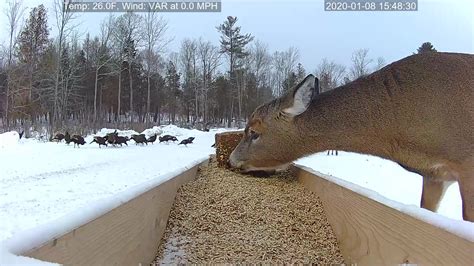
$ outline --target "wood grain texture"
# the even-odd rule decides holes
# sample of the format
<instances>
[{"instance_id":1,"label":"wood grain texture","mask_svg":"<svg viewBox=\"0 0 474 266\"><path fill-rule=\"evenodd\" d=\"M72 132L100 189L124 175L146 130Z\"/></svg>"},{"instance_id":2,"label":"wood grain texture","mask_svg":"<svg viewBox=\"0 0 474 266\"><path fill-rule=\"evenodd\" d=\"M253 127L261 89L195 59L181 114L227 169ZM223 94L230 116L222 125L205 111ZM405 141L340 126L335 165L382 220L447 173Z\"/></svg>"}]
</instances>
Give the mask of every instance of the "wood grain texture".
<instances>
[{"instance_id":1,"label":"wood grain texture","mask_svg":"<svg viewBox=\"0 0 474 266\"><path fill-rule=\"evenodd\" d=\"M94 220L66 234L22 255L46 261L59 263L67 265L140 265L148 265L155 257L159 243L165 230L170 210L174 201L177 190L183 184L195 179L199 165L198 165L148 191L116 208Z\"/></svg>"},{"instance_id":2,"label":"wood grain texture","mask_svg":"<svg viewBox=\"0 0 474 266\"><path fill-rule=\"evenodd\" d=\"M322 200L326 214L338 239L341 250L347 264L368 265L390 265L406 263L411 263L421 265L474 265L474 243L460 237L435 226L368 198L297 167L293 167L293 170L302 184L308 189L316 193Z\"/></svg>"}]
</instances>

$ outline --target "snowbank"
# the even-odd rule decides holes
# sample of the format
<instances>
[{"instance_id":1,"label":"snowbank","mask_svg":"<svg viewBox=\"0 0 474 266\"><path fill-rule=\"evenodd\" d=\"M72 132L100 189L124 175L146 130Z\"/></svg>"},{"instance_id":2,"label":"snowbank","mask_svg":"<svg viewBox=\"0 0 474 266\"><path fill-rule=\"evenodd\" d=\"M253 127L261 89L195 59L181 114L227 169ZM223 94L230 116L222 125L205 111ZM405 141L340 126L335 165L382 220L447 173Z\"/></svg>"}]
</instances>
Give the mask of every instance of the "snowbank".
<instances>
[{"instance_id":1,"label":"snowbank","mask_svg":"<svg viewBox=\"0 0 474 266\"><path fill-rule=\"evenodd\" d=\"M50 240L61 236L71 231L76 228L93 220L121 205L133 199L164 182L206 160L209 156L205 156L184 166L178 169L159 176L158 178L152 179L131 187L126 190L102 199L88 202L88 204L78 208L66 215L37 226L33 228L18 232L8 239L2 242L2 246L6 247L9 252L15 254L21 254Z\"/></svg>"},{"instance_id":2,"label":"snowbank","mask_svg":"<svg viewBox=\"0 0 474 266\"><path fill-rule=\"evenodd\" d=\"M18 143L20 139L19 137L19 133L15 131L9 131L11 132L7 132L0 134L0 149L10 147L16 146Z\"/></svg>"},{"instance_id":3,"label":"snowbank","mask_svg":"<svg viewBox=\"0 0 474 266\"><path fill-rule=\"evenodd\" d=\"M154 126L154 127L150 129L146 129L142 132L141 133L146 135L147 138L151 137L149 136L157 135L161 135L163 131L162 130L163 127Z\"/></svg>"},{"instance_id":4,"label":"snowbank","mask_svg":"<svg viewBox=\"0 0 474 266\"><path fill-rule=\"evenodd\" d=\"M295 164L305 170L323 178L329 181L351 190L359 194L395 209L424 221L440 228L442 228L457 235L470 241L474 242L474 223L466 221L460 221L451 219L412 205L408 205L389 199L378 193L358 185L333 176L323 174L303 165Z\"/></svg>"},{"instance_id":5,"label":"snowbank","mask_svg":"<svg viewBox=\"0 0 474 266\"><path fill-rule=\"evenodd\" d=\"M441 203L438 213L434 213L419 207L421 197L422 183L422 177L416 174L407 171L394 162L373 156L344 152L339 152L339 156L327 156L326 153L320 153L309 156L296 161L297 165L308 171L379 202L451 232L469 240L474 242L474 223L462 220L462 204L457 183L451 186L446 193Z\"/></svg>"},{"instance_id":6,"label":"snowbank","mask_svg":"<svg viewBox=\"0 0 474 266\"><path fill-rule=\"evenodd\" d=\"M171 126L153 128L144 133L159 132L176 135L180 139L195 136L194 143L186 147L175 143L138 146L100 148L95 144L87 144L78 148L62 143L43 143L35 141L25 141L13 148L0 152L0 192L0 249L1 255L0 264L31 263L7 254L13 253L19 254L54 237L58 236L103 214L138 195L199 163L215 151L211 146L214 142L214 134L223 130L213 130L209 132L183 129ZM119 131L120 135L138 134L134 130ZM96 135L102 135L115 130L102 128ZM92 139L92 135L85 139Z\"/></svg>"},{"instance_id":7,"label":"snowbank","mask_svg":"<svg viewBox=\"0 0 474 266\"><path fill-rule=\"evenodd\" d=\"M133 130L119 130L113 129L103 128L97 132L94 136L104 136L107 134L112 133L116 131L117 131L118 135L121 136L127 136L129 137L134 134L139 134L137 131Z\"/></svg>"},{"instance_id":8,"label":"snowbank","mask_svg":"<svg viewBox=\"0 0 474 266\"><path fill-rule=\"evenodd\" d=\"M31 258L22 256L18 256L14 255L4 248L2 246L0 249L0 265L18 265L39 266L49 266L58 265L60 264L46 262Z\"/></svg>"},{"instance_id":9,"label":"snowbank","mask_svg":"<svg viewBox=\"0 0 474 266\"><path fill-rule=\"evenodd\" d=\"M324 153L319 153L300 159L295 163L306 166L324 174L331 175L369 189L375 191L388 198L409 205L419 206L421 200L422 182L422 178L420 175L407 171L399 165L397 163L374 156L345 152L340 151L338 156L329 156ZM455 183L449 187L440 205L438 213L447 217L459 220L462 220L462 205L458 185Z\"/></svg>"}]
</instances>

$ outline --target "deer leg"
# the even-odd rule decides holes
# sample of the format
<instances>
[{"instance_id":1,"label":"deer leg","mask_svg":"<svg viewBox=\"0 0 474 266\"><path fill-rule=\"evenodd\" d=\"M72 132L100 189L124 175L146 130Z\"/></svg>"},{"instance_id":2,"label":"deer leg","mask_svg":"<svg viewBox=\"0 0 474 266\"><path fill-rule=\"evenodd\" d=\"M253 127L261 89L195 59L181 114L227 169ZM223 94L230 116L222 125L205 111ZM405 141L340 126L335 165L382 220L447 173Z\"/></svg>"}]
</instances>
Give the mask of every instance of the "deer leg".
<instances>
[{"instance_id":1,"label":"deer leg","mask_svg":"<svg viewBox=\"0 0 474 266\"><path fill-rule=\"evenodd\" d=\"M469 177L459 178L459 184L460 192L462 200L463 218L463 219L467 221L474 222L474 177L468 178Z\"/></svg>"},{"instance_id":2,"label":"deer leg","mask_svg":"<svg viewBox=\"0 0 474 266\"><path fill-rule=\"evenodd\" d=\"M439 204L445 193L447 188L455 181L447 181L433 180L432 178L424 176L423 178L423 182L421 202L421 207L435 212L438 210Z\"/></svg>"}]
</instances>

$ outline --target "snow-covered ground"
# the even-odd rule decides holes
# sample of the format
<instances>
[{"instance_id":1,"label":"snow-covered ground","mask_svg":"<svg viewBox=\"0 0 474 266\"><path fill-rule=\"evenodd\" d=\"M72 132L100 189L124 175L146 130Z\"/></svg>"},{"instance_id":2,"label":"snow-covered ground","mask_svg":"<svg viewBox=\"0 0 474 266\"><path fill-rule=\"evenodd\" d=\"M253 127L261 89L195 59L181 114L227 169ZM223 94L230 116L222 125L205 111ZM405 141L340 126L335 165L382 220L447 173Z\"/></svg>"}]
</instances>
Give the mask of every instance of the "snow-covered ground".
<instances>
[{"instance_id":1,"label":"snow-covered ground","mask_svg":"<svg viewBox=\"0 0 474 266\"><path fill-rule=\"evenodd\" d=\"M89 221L124 202L206 159L214 150L211 146L214 142L214 134L225 130L223 129L206 132L178 128L174 126L148 128L144 133L149 135L156 133L176 135L179 140L192 136L196 138L193 143L187 147L174 143L137 146L130 142L128 147L100 147L96 144L87 144L78 148L62 143L45 143L30 139L18 140L18 132L0 134L0 265L16 263L32 264L30 259L12 256L9 252L17 253L28 249L35 244L52 238ZM372 190L386 198L406 205L391 206L417 213L421 194L421 176L409 172L392 162L375 157L351 153L340 152L338 156L328 156L324 152L298 160L296 163L339 178ZM440 213L448 217L461 220L461 202L457 185L453 185L448 191L442 203ZM446 223L474 230L473 223L442 219L442 223ZM120 136L137 133L133 131L119 131ZM103 135L114 130L104 129L97 133ZM92 136L88 136L85 142L90 143Z\"/></svg>"},{"instance_id":2,"label":"snow-covered ground","mask_svg":"<svg viewBox=\"0 0 474 266\"><path fill-rule=\"evenodd\" d=\"M422 177L417 174L409 172L394 162L373 156L344 152L339 152L339 156L329 155L325 152L316 154L297 160L295 163L318 175L342 186L350 189L360 194L389 206L400 211L416 217L438 227L443 228L464 238L474 242L474 223L462 220L462 203L457 182L449 187L441 203L437 215L427 210L419 208L421 198L422 186Z\"/></svg>"},{"instance_id":3,"label":"snow-covered ground","mask_svg":"<svg viewBox=\"0 0 474 266\"><path fill-rule=\"evenodd\" d=\"M420 175L407 171L396 163L378 157L345 152L339 152L338 156L333 155L329 155L325 152L300 159L294 163L303 165L316 170L321 173L333 176L372 190L390 199L405 204L419 206L421 198L422 184L422 178ZM454 183L448 189L440 205L438 213L453 219L462 220L462 207L458 184Z\"/></svg>"},{"instance_id":4,"label":"snow-covered ground","mask_svg":"<svg viewBox=\"0 0 474 266\"><path fill-rule=\"evenodd\" d=\"M93 136L86 137L87 144L78 148L62 143L45 143L30 139L18 140L18 133L12 132L0 134L0 241L5 241L0 248L0 265L6 262L12 262L11 258L6 261L5 248L17 252L30 247L27 239L38 242L61 234L96 217L141 193L208 158L215 150L211 146L214 142L214 134L223 130L212 130L208 132L183 129L172 125L145 130L144 134L151 135L155 133L170 134L175 136L180 140L191 136L195 137L194 143L186 146L171 142L167 144L157 142L153 145L136 145L131 140L128 147L100 147L94 143L89 145ZM104 129L96 134L102 136L114 130ZM133 131L119 131L119 135L128 135L137 133Z\"/></svg>"}]
</instances>

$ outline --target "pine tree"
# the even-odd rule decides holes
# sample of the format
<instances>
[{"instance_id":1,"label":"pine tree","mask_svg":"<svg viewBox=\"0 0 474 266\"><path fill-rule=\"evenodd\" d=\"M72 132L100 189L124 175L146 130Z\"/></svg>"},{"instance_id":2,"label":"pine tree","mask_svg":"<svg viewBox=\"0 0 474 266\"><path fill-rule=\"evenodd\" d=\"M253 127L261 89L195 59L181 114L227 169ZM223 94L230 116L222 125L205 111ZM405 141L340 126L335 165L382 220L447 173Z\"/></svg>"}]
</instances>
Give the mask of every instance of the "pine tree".
<instances>
[{"instance_id":1,"label":"pine tree","mask_svg":"<svg viewBox=\"0 0 474 266\"><path fill-rule=\"evenodd\" d=\"M237 17L228 16L226 21L222 24L215 28L221 33L220 43L221 47L220 52L229 56L229 72L231 84L231 91L233 92L236 87L235 72L240 66L238 65L239 61L237 60L243 59L250 54L245 50L245 46L255 38L250 34L240 34L241 27L236 25ZM233 114L233 101L234 97L231 97L229 119L228 118L229 127ZM241 115L241 97L237 97L239 100L239 111L239 119ZM237 95L241 95L241 92L237 91Z\"/></svg>"},{"instance_id":2,"label":"pine tree","mask_svg":"<svg viewBox=\"0 0 474 266\"><path fill-rule=\"evenodd\" d=\"M48 45L49 39L49 31L47 23L47 15L45 7L43 5L39 5L39 6L32 9L23 29L20 34L18 40L19 44L19 48L17 54L18 58L21 63L36 65L39 59L39 55L45 52Z\"/></svg>"},{"instance_id":3,"label":"pine tree","mask_svg":"<svg viewBox=\"0 0 474 266\"><path fill-rule=\"evenodd\" d=\"M283 89L284 92L288 92L290 90L296 85L298 81L298 77L296 73L295 72L291 72L288 77L284 80L282 85Z\"/></svg>"},{"instance_id":4,"label":"pine tree","mask_svg":"<svg viewBox=\"0 0 474 266\"><path fill-rule=\"evenodd\" d=\"M306 72L302 64L300 63L298 63L296 70L296 82L298 83L302 81L306 76Z\"/></svg>"},{"instance_id":5,"label":"pine tree","mask_svg":"<svg viewBox=\"0 0 474 266\"><path fill-rule=\"evenodd\" d=\"M31 106L31 105L39 96L38 87L37 89L38 72L42 58L46 52L50 43L49 38L49 31L47 23L47 11L43 5L40 5L32 9L26 22L18 37L18 47L16 53L18 59L26 74L24 80L23 78L24 85L28 90L27 99L22 100ZM31 112L28 114L31 116L35 115L32 112L34 108L29 108Z\"/></svg>"},{"instance_id":6,"label":"pine tree","mask_svg":"<svg viewBox=\"0 0 474 266\"><path fill-rule=\"evenodd\" d=\"M417 53L419 54L429 52L437 52L437 51L434 47L430 42L426 42L424 43L417 49Z\"/></svg>"},{"instance_id":7,"label":"pine tree","mask_svg":"<svg viewBox=\"0 0 474 266\"><path fill-rule=\"evenodd\" d=\"M129 108L132 121L133 123L133 109L134 111L133 104L133 95L134 97L133 90L134 86L133 85L133 68L134 68L137 55L137 51L135 43L135 39L134 41L131 36L128 36L125 41L124 46L124 50L123 52L125 56L125 60L127 63L126 68L127 66L128 73L129 91L130 89L129 99L130 103L129 104Z\"/></svg>"}]
</instances>

